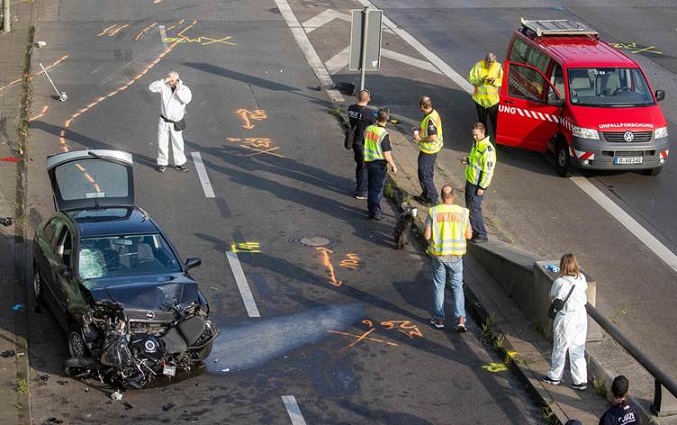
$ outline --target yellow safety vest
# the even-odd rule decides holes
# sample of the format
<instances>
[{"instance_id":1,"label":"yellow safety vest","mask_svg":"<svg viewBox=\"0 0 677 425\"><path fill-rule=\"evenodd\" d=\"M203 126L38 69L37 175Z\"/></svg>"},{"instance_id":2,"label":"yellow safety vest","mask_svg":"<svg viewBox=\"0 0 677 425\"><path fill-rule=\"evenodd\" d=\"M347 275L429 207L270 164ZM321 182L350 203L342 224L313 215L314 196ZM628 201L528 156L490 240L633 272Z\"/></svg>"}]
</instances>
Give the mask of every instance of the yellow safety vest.
<instances>
[{"instance_id":1,"label":"yellow safety vest","mask_svg":"<svg viewBox=\"0 0 677 425\"><path fill-rule=\"evenodd\" d=\"M467 227L469 224L469 210L458 205L440 204L431 208L429 213L432 224L431 228L432 232L431 242L427 252L434 256L441 256L452 255L461 256L466 253L466 240L465 236Z\"/></svg>"},{"instance_id":2,"label":"yellow safety vest","mask_svg":"<svg viewBox=\"0 0 677 425\"><path fill-rule=\"evenodd\" d=\"M364 162L370 162L378 160L386 160L381 146L381 143L387 134L386 128L374 124L367 127L364 134Z\"/></svg>"},{"instance_id":3,"label":"yellow safety vest","mask_svg":"<svg viewBox=\"0 0 677 425\"><path fill-rule=\"evenodd\" d=\"M437 111L433 110L425 116L422 121L420 127L421 132L420 136L422 140L419 143L419 147L421 151L427 154L433 154L439 152L443 146L443 133L441 119ZM435 142L428 142L428 123L431 119L433 121L437 129L437 137Z\"/></svg>"},{"instance_id":4,"label":"yellow safety vest","mask_svg":"<svg viewBox=\"0 0 677 425\"><path fill-rule=\"evenodd\" d=\"M479 186L485 190L491 182L496 162L496 151L488 136L474 143L472 148L468 157L468 163L465 170L466 180L471 183Z\"/></svg>"},{"instance_id":5,"label":"yellow safety vest","mask_svg":"<svg viewBox=\"0 0 677 425\"><path fill-rule=\"evenodd\" d=\"M474 87L474 91L472 98L476 103L485 108L491 107L499 103L499 89L502 83L503 73L501 63L495 62L488 68L485 67L485 61L481 60L474 65L469 74L468 80ZM490 84L485 81L485 78L494 78L494 83Z\"/></svg>"}]
</instances>

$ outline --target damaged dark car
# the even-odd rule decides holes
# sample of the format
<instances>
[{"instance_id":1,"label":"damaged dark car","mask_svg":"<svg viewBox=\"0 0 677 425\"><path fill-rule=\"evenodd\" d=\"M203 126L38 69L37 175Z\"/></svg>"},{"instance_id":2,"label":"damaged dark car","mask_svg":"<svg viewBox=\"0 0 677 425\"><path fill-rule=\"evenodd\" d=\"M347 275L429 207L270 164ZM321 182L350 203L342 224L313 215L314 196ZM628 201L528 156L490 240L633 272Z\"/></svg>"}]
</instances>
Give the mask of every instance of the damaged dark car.
<instances>
[{"instance_id":1,"label":"damaged dark car","mask_svg":"<svg viewBox=\"0 0 677 425\"><path fill-rule=\"evenodd\" d=\"M34 269L33 290L38 302L46 304L66 332L70 357L64 362L66 374L92 377L128 388L142 388L158 376L174 376L179 371L198 367L209 354L218 332L209 319L209 306L196 281L189 275L188 270L201 264L200 258L188 258L183 264L169 240L155 222L141 209L135 206L131 153L111 150L88 150L55 154L47 157L47 167L57 212L37 229L34 240Z\"/></svg>"}]
</instances>

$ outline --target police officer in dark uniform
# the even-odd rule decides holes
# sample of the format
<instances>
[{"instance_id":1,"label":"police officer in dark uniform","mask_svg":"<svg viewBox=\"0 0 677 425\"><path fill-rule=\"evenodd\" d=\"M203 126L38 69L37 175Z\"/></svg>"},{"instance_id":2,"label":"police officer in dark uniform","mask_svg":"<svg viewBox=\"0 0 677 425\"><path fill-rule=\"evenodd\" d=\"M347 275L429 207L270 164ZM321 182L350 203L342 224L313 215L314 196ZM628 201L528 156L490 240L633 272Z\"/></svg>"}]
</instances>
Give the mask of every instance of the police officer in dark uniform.
<instances>
[{"instance_id":1,"label":"police officer in dark uniform","mask_svg":"<svg viewBox=\"0 0 677 425\"><path fill-rule=\"evenodd\" d=\"M637 406L628 398L629 392L629 381L625 376L620 375L613 379L611 389L613 398L607 411L600 417L599 425L623 425L640 424L640 418Z\"/></svg>"},{"instance_id":2,"label":"police officer in dark uniform","mask_svg":"<svg viewBox=\"0 0 677 425\"><path fill-rule=\"evenodd\" d=\"M364 164L364 132L368 126L376 123L376 112L367 106L370 100L370 94L369 90L363 89L358 93L358 103L348 106L348 115L351 128L355 129L355 136L352 148L354 153L354 159L356 163L356 184L354 196L357 199L367 199L368 192L367 179L367 171Z\"/></svg>"}]
</instances>

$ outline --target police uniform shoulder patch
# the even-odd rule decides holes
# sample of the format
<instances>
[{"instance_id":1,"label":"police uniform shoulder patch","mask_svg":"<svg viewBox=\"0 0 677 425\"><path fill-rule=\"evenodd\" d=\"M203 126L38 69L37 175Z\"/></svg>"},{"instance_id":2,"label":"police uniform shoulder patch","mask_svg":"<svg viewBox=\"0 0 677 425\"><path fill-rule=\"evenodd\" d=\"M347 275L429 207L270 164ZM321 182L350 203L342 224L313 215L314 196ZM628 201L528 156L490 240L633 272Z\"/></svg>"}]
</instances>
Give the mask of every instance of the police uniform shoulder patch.
<instances>
[{"instance_id":1,"label":"police uniform shoulder patch","mask_svg":"<svg viewBox=\"0 0 677 425\"><path fill-rule=\"evenodd\" d=\"M492 146L490 145L488 145L486 150L489 152L492 152L494 150Z\"/></svg>"},{"instance_id":2,"label":"police uniform shoulder patch","mask_svg":"<svg viewBox=\"0 0 677 425\"><path fill-rule=\"evenodd\" d=\"M493 167L494 164L493 161L489 161L488 160L487 165L489 168Z\"/></svg>"}]
</instances>

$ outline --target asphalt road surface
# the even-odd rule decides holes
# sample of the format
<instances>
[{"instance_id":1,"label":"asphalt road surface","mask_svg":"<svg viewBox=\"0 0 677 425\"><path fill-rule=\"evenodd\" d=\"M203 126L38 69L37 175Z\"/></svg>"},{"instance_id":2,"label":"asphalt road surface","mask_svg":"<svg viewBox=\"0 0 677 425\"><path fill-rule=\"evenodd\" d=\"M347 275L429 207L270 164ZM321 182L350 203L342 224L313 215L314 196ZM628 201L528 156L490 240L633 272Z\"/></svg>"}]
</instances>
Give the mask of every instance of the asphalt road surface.
<instances>
[{"instance_id":1,"label":"asphalt road surface","mask_svg":"<svg viewBox=\"0 0 677 425\"><path fill-rule=\"evenodd\" d=\"M136 201L164 228L183 257L200 256L204 264L193 273L211 303L212 318L223 333L204 367L170 385L124 393L123 403L110 401L110 389L92 382L83 383L63 377L60 365L66 354L64 336L49 313L29 311L29 339L32 387L32 413L36 424L54 417L70 424L105 423L354 424L541 423L541 409L532 402L517 379L499 370L503 360L481 342L481 333L472 322L467 335L432 330L427 323L430 305L430 274L427 260L412 250L393 251L390 236L394 220L376 223L366 220L366 203L352 198L353 161L339 141L340 130L328 101L273 1L223 2L63 2L40 0L36 40L45 40L48 46L34 51L33 70L42 62L60 91L68 92L68 102L56 101L44 74L34 79L30 145L29 192L30 226L35 226L53 211L44 162L48 153L88 148L124 149L135 158ZM169 169L163 175L154 171L159 100L146 86L175 69L193 92L185 134L190 172L185 174ZM244 284L251 290L251 297L241 290ZM356 6L345 2L344 12ZM301 8L323 4L304 3Z\"/></svg>"},{"instance_id":2,"label":"asphalt road surface","mask_svg":"<svg viewBox=\"0 0 677 425\"><path fill-rule=\"evenodd\" d=\"M497 172L486 200L486 210L494 232L501 238L549 259L557 259L565 252L575 252L583 266L597 281L597 305L606 316L613 319L628 337L673 377L677 374L677 341L674 337L676 272L571 181L557 177L552 166L538 154L511 149L501 149L498 154ZM383 10L386 16L464 77L476 61L488 51L494 51L502 62L512 32L519 26L520 17L535 19L574 19L598 30L604 39L616 45L642 64L655 89L665 89L668 94L661 107L669 122L669 134L677 135L677 78L677 46L674 24L677 12L672 1L623 1L619 2L575 1L446 2L442 1L375 1L372 5ZM435 73L416 66L385 58L380 73L366 77L376 102L387 105L413 120L416 116L416 98L425 91L431 95L444 120L446 147L438 162L459 182L463 171L457 160L469 150L468 127L476 118L473 104L461 87ZM677 227L674 223L677 207L675 192L677 177L673 158L658 177L648 177L635 172L617 173L605 172L592 174L587 180L634 219L675 255L677 251ZM403 39L385 33L383 48L397 50L416 59L427 60L418 52L414 52ZM343 70L334 75L335 81L360 81L358 77ZM310 37L316 47L324 45L318 38L327 36L316 29ZM328 61L336 52L322 51L319 55ZM307 15L316 14L306 5Z\"/></svg>"}]
</instances>

